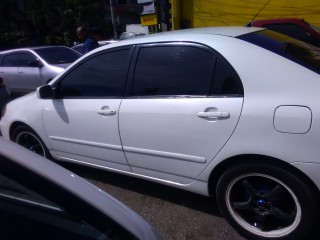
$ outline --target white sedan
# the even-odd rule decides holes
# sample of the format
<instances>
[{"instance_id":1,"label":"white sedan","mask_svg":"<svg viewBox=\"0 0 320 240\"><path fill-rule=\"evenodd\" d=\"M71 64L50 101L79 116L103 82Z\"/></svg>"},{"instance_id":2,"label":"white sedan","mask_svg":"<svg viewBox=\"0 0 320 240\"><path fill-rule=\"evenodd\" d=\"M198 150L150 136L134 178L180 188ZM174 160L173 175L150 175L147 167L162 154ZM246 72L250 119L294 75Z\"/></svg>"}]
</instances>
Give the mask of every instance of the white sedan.
<instances>
[{"instance_id":1,"label":"white sedan","mask_svg":"<svg viewBox=\"0 0 320 240\"><path fill-rule=\"evenodd\" d=\"M320 49L271 31L257 28L233 27L219 27L185 30L156 34L126 40L104 46L89 53L78 60L46 86L38 88L36 92L10 102L3 113L0 125L4 137L46 157L116 172L157 182L208 196L215 196L223 216L244 236L251 239L304 239L316 221L319 200L320 176L320 149L318 145L320 136L320 117L319 100L320 78Z\"/></svg>"}]
</instances>

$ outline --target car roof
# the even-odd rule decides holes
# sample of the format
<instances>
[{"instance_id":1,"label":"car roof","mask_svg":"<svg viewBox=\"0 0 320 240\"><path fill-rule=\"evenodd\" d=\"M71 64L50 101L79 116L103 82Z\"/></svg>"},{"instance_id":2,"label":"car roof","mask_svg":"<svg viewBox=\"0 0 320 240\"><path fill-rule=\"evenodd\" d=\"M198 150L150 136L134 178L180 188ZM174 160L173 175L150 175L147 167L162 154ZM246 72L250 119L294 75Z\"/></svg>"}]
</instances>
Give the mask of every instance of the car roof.
<instances>
[{"instance_id":1,"label":"car roof","mask_svg":"<svg viewBox=\"0 0 320 240\"><path fill-rule=\"evenodd\" d=\"M268 19L264 19L254 20L250 22L282 22L286 21L284 22L289 21L303 21L303 19L299 18L272 18Z\"/></svg>"},{"instance_id":2,"label":"car roof","mask_svg":"<svg viewBox=\"0 0 320 240\"><path fill-rule=\"evenodd\" d=\"M5 140L0 135L0 161L4 160L3 158L8 159L12 162L50 181L72 193L105 214L119 224L123 226L137 237L140 239L156 239L158 236L147 222L132 210L122 203L108 194L87 181L66 169L47 159L46 159L19 145Z\"/></svg>"},{"instance_id":3,"label":"car roof","mask_svg":"<svg viewBox=\"0 0 320 240\"><path fill-rule=\"evenodd\" d=\"M143 36L139 36L132 38L124 39L120 41L114 43L111 45L102 46L98 49L104 49L112 47L125 45L134 44L153 42L178 41L188 40L192 36L198 36L203 38L207 35L212 35L232 37L236 37L250 33L262 30L262 28L255 28L257 27L250 28L239 26L229 26L225 27L212 27L198 28L178 30L145 35ZM100 51L95 49L92 52Z\"/></svg>"},{"instance_id":4,"label":"car roof","mask_svg":"<svg viewBox=\"0 0 320 240\"><path fill-rule=\"evenodd\" d=\"M69 47L58 45L54 45L56 46L50 45L46 45L48 46L34 46L30 47L16 48L3 51L0 51L0 55L1 54L9 53L17 51L23 51L21 50L25 51L36 50L40 49L53 48L67 48Z\"/></svg>"}]
</instances>

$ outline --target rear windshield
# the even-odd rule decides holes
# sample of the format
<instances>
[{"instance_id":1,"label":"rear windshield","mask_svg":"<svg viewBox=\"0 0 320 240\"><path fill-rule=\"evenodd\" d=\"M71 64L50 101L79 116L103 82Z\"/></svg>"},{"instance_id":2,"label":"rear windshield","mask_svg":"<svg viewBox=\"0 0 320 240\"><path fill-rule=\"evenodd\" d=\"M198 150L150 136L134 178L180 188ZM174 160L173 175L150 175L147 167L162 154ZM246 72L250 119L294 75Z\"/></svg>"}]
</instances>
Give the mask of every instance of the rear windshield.
<instances>
[{"instance_id":1,"label":"rear windshield","mask_svg":"<svg viewBox=\"0 0 320 240\"><path fill-rule=\"evenodd\" d=\"M80 57L80 54L73 50L66 47L50 47L46 48L34 49L35 52L48 63L53 65L58 64L71 63L73 62Z\"/></svg>"},{"instance_id":2,"label":"rear windshield","mask_svg":"<svg viewBox=\"0 0 320 240\"><path fill-rule=\"evenodd\" d=\"M256 45L271 51L286 58L303 66L319 74L320 74L320 48L316 47L281 34L268 30L262 30L260 31L240 36L238 38Z\"/></svg>"}]
</instances>

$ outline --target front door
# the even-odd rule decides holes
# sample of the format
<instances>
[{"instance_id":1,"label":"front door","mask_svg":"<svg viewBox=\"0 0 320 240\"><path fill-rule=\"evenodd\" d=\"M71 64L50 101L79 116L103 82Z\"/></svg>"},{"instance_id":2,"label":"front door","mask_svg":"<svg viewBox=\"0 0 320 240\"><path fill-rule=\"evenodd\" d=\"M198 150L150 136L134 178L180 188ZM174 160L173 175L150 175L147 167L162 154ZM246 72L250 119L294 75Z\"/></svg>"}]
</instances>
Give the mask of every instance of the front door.
<instances>
[{"instance_id":1,"label":"front door","mask_svg":"<svg viewBox=\"0 0 320 240\"><path fill-rule=\"evenodd\" d=\"M119 107L121 103L124 91L130 56L130 49L122 49L109 52L105 52L99 53L79 63L63 75L53 85L56 89L56 95L55 99L44 100L43 113L45 128L53 150L59 159L69 161L95 166L121 170L126 171L130 171L122 147L118 127Z\"/></svg>"}]
</instances>

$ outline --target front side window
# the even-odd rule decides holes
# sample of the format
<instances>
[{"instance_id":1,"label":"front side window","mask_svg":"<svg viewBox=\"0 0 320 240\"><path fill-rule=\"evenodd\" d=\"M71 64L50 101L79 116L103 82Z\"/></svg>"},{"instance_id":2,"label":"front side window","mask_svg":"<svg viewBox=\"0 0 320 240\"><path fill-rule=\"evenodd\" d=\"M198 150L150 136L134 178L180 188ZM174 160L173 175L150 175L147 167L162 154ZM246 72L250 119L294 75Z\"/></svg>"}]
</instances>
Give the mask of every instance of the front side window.
<instances>
[{"instance_id":1,"label":"front side window","mask_svg":"<svg viewBox=\"0 0 320 240\"><path fill-rule=\"evenodd\" d=\"M34 65L37 61L37 59L30 53L21 53L20 56L20 66L23 67L30 67L34 66Z\"/></svg>"},{"instance_id":2,"label":"front side window","mask_svg":"<svg viewBox=\"0 0 320 240\"><path fill-rule=\"evenodd\" d=\"M116 50L118 51L100 53L84 61L75 67L63 77L63 79L57 84L56 91L56 97L61 98L117 98L123 96L127 73L129 63L130 51L129 49Z\"/></svg>"},{"instance_id":3,"label":"front side window","mask_svg":"<svg viewBox=\"0 0 320 240\"><path fill-rule=\"evenodd\" d=\"M204 48L191 45L165 45L161 46L149 46L140 48L134 74L132 92L132 96L176 95L207 95L209 92L215 61L215 56L209 51Z\"/></svg>"}]
</instances>

